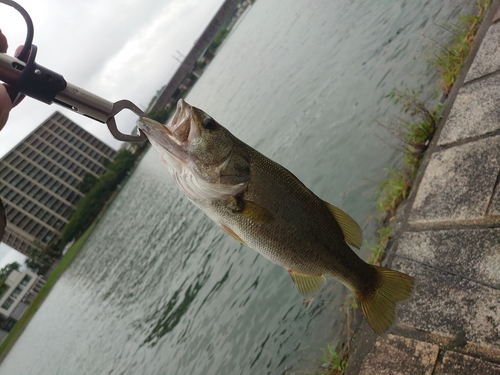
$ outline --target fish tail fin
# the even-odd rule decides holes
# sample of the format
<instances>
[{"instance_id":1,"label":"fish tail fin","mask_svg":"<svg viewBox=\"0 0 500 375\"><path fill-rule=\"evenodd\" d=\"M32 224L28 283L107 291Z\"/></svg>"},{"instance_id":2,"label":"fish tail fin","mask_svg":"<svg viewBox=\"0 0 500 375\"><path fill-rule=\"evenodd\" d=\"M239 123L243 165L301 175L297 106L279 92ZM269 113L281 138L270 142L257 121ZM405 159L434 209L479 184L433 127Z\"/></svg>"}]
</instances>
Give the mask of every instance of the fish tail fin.
<instances>
[{"instance_id":1,"label":"fish tail fin","mask_svg":"<svg viewBox=\"0 0 500 375\"><path fill-rule=\"evenodd\" d=\"M376 269L377 281L373 289L367 292L354 294L365 318L370 326L377 334L381 334L388 330L395 320L396 316L395 307L396 303L401 302L411 297L413 293L414 281L412 277L403 273L376 266L372 266Z\"/></svg>"}]
</instances>

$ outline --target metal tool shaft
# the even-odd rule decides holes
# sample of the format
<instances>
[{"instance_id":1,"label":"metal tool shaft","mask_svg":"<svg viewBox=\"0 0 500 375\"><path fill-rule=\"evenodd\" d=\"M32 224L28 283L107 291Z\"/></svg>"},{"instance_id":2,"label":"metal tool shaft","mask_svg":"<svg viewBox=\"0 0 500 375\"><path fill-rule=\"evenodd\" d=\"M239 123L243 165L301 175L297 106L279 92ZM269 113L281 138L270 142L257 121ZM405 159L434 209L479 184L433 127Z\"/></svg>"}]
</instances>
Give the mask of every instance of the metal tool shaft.
<instances>
[{"instance_id":1,"label":"metal tool shaft","mask_svg":"<svg viewBox=\"0 0 500 375\"><path fill-rule=\"evenodd\" d=\"M106 100L83 89L72 84L68 83L65 89L56 95L54 99L54 102L76 112L100 122L105 123L111 115L114 104Z\"/></svg>"},{"instance_id":2,"label":"metal tool shaft","mask_svg":"<svg viewBox=\"0 0 500 375\"><path fill-rule=\"evenodd\" d=\"M65 89L57 93L54 98L46 100L48 102L52 101L73 111L98 121L104 123L108 120L112 113L113 103L106 100L86 90L69 83L65 83ZM13 86L18 84L26 67L26 63L6 54L0 54L0 79L5 82ZM41 76L40 79L49 81L56 78L47 70L39 66L34 71L34 76Z\"/></svg>"},{"instance_id":3,"label":"metal tool shaft","mask_svg":"<svg viewBox=\"0 0 500 375\"><path fill-rule=\"evenodd\" d=\"M117 128L114 116L123 109L128 109L140 116L145 116L144 112L130 101L124 100L113 103L66 81L63 76L35 63L33 68L25 72L27 64L22 61L4 53L0 53L0 80L19 89L22 93L49 104L55 103L80 114L102 123L106 123L113 136L118 140L132 142L142 142L147 139L142 133L137 136L123 134ZM35 45L33 47L36 54Z\"/></svg>"}]
</instances>

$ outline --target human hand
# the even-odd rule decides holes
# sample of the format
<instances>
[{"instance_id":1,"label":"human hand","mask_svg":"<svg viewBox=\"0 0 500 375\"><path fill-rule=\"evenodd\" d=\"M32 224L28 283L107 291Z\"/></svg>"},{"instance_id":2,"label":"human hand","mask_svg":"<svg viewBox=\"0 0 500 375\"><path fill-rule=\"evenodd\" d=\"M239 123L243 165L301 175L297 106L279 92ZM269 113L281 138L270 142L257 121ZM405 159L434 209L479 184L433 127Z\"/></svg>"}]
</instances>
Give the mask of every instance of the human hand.
<instances>
[{"instance_id":1,"label":"human hand","mask_svg":"<svg viewBox=\"0 0 500 375\"><path fill-rule=\"evenodd\" d=\"M12 108L12 104L9 96L4 85L0 84L0 131L7 121L9 112ZM7 222L5 210L1 200L0 201L0 240L2 239L4 234ZM6 38L0 30L0 52L6 53L8 46Z\"/></svg>"},{"instance_id":2,"label":"human hand","mask_svg":"<svg viewBox=\"0 0 500 375\"><path fill-rule=\"evenodd\" d=\"M11 100L4 85L0 84L0 130L2 129L7 121L12 105ZM8 45L6 38L0 30L0 52L4 53L7 51Z\"/></svg>"}]
</instances>

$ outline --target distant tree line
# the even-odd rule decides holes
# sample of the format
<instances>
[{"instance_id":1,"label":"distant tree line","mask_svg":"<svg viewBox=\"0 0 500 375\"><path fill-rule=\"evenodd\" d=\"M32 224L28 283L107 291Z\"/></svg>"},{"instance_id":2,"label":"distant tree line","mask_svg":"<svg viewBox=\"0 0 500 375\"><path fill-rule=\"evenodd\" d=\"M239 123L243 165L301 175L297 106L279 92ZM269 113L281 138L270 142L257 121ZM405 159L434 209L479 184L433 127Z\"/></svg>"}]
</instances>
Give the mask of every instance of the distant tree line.
<instances>
[{"instance_id":1,"label":"distant tree line","mask_svg":"<svg viewBox=\"0 0 500 375\"><path fill-rule=\"evenodd\" d=\"M209 46L208 50L213 57L216 51L231 31L228 29L221 29L215 36ZM149 111L147 114L148 117L157 121L164 124L171 116L175 112L176 106L170 110ZM186 94L178 88L172 95L171 99L177 100ZM156 95L152 98L148 107L151 107L155 101L161 93L165 86L157 91ZM204 70L206 64L205 62L198 61L196 65L198 69ZM191 74L192 81L196 81L197 77Z\"/></svg>"},{"instance_id":2,"label":"distant tree line","mask_svg":"<svg viewBox=\"0 0 500 375\"><path fill-rule=\"evenodd\" d=\"M32 271L40 275L45 275L48 271L56 259L60 258L62 249L54 248L49 244L48 246L44 244L40 241L35 241L33 245L28 248L24 254L28 257L25 261L26 266Z\"/></svg>"},{"instance_id":3,"label":"distant tree line","mask_svg":"<svg viewBox=\"0 0 500 375\"><path fill-rule=\"evenodd\" d=\"M62 239L64 243L68 243L74 238L79 236L92 223L113 193L126 176L130 169L134 166L136 159L136 155L126 149L118 151L116 156L114 162L107 162L105 165L107 169L99 178L89 174L85 175L82 181L78 187L80 191L86 194L77 206L69 221L64 227L62 231Z\"/></svg>"},{"instance_id":4,"label":"distant tree line","mask_svg":"<svg viewBox=\"0 0 500 375\"><path fill-rule=\"evenodd\" d=\"M153 111L148 113L147 116L152 119L157 121L163 124L167 121L170 115L169 111L165 110L161 110L159 111Z\"/></svg>"},{"instance_id":5,"label":"distant tree line","mask_svg":"<svg viewBox=\"0 0 500 375\"><path fill-rule=\"evenodd\" d=\"M228 29L221 29L216 35L212 41L209 47L210 50L215 53L215 52L220 45L221 45L224 40L228 35L230 32L230 30Z\"/></svg>"}]
</instances>

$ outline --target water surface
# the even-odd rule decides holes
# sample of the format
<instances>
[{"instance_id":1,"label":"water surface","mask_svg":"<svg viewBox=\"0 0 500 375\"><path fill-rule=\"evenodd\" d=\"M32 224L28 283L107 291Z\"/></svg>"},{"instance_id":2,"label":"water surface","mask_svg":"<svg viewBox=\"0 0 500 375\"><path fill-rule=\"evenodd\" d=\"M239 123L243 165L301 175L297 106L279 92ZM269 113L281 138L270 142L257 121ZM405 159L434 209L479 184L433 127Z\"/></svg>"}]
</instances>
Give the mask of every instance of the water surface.
<instances>
[{"instance_id":1,"label":"water surface","mask_svg":"<svg viewBox=\"0 0 500 375\"><path fill-rule=\"evenodd\" d=\"M60 280L0 367L0 374L232 374L281 374L316 368L322 355L318 348L337 344L344 336L345 314L341 309L347 290L333 280L309 303L304 303L286 272L226 235L181 195L153 150L147 154L82 249L80 254ZM431 93L434 88L433 70L426 61L428 38L443 39L444 30L436 25L452 22L463 5L455 1L426 1L294 0L258 0L235 29L186 101L205 110L240 138L289 169L320 197L345 210L363 226L367 240L373 239L374 222L369 220L375 213L371 196L385 175L384 168L392 167L402 158L394 148L398 142L374 122L397 114L397 109L385 97L393 87L411 87ZM359 254L367 257L366 245Z\"/></svg>"}]
</instances>

